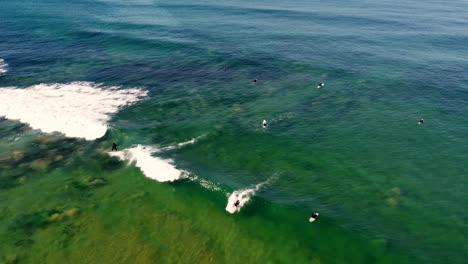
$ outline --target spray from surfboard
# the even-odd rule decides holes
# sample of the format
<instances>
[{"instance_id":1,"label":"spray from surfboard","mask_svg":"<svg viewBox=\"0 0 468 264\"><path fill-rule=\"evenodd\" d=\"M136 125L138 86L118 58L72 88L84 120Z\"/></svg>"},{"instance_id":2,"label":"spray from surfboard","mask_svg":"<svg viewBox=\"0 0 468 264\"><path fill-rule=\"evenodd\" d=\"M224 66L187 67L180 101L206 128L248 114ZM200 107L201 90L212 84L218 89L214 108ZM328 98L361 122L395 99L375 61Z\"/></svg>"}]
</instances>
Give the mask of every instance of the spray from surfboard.
<instances>
[{"instance_id":1,"label":"spray from surfboard","mask_svg":"<svg viewBox=\"0 0 468 264\"><path fill-rule=\"evenodd\" d=\"M269 179L256 185L252 188L237 190L230 194L227 205L225 209L227 211L232 214L236 212L240 212L241 208L249 202L252 196L254 196L256 192L257 191L262 187L270 182L272 178ZM235 205L237 201L238 203L239 204Z\"/></svg>"}]
</instances>

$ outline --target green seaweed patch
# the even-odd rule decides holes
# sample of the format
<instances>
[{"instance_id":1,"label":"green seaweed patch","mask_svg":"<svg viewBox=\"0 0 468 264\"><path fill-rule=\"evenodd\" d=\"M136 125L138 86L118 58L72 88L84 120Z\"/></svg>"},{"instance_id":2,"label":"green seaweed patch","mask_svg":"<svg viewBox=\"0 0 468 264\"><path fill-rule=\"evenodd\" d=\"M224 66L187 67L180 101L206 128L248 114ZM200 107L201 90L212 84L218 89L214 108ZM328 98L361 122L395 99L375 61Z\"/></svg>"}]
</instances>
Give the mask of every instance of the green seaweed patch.
<instances>
[{"instance_id":1,"label":"green seaweed patch","mask_svg":"<svg viewBox=\"0 0 468 264\"><path fill-rule=\"evenodd\" d=\"M26 233L27 234L32 234L37 230L45 227L50 223L48 219L50 214L55 212L56 211L50 212L52 211L43 211L41 212L37 212L32 214L28 214L20 215L16 217L11 227L11 229L15 230L16 231L22 231Z\"/></svg>"},{"instance_id":2,"label":"green seaweed patch","mask_svg":"<svg viewBox=\"0 0 468 264\"><path fill-rule=\"evenodd\" d=\"M62 232L63 234L69 238L73 237L74 236L80 232L80 226L75 224L70 224L66 226L65 227Z\"/></svg>"},{"instance_id":3,"label":"green seaweed patch","mask_svg":"<svg viewBox=\"0 0 468 264\"><path fill-rule=\"evenodd\" d=\"M26 247L32 245L34 242L34 240L30 239L21 239L23 240L19 240L14 243L15 246L18 247Z\"/></svg>"},{"instance_id":4,"label":"green seaweed patch","mask_svg":"<svg viewBox=\"0 0 468 264\"><path fill-rule=\"evenodd\" d=\"M21 178L32 173L40 173L41 177L47 171L64 163L70 158L76 155L77 149L84 148L77 139L66 139L49 136L44 136L33 140L32 144L28 144L26 148L24 149L10 151L8 154L0 156L0 190L9 189L27 183L26 178Z\"/></svg>"},{"instance_id":5,"label":"green seaweed patch","mask_svg":"<svg viewBox=\"0 0 468 264\"><path fill-rule=\"evenodd\" d=\"M37 231L39 229L47 227L50 223L59 222L66 220L72 219L79 215L80 211L78 208L69 208L64 210L50 210L38 212L31 214L27 214L18 216L14 221L10 228L16 231L22 231L30 235Z\"/></svg>"}]
</instances>

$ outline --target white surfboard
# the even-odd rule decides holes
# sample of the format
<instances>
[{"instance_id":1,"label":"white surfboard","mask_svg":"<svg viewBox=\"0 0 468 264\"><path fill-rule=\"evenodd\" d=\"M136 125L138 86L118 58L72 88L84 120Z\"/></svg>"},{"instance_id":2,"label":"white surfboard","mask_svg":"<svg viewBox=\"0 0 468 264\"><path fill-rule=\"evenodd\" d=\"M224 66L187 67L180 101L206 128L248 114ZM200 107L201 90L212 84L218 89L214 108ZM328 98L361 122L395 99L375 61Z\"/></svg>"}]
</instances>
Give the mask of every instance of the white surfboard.
<instances>
[{"instance_id":1,"label":"white surfboard","mask_svg":"<svg viewBox=\"0 0 468 264\"><path fill-rule=\"evenodd\" d=\"M309 218L309 222L313 222L318 219L319 213L317 213L317 217L315 218L311 217Z\"/></svg>"},{"instance_id":2,"label":"white surfboard","mask_svg":"<svg viewBox=\"0 0 468 264\"><path fill-rule=\"evenodd\" d=\"M238 211L237 207L233 206L228 210L227 211L232 214L233 214Z\"/></svg>"}]
</instances>

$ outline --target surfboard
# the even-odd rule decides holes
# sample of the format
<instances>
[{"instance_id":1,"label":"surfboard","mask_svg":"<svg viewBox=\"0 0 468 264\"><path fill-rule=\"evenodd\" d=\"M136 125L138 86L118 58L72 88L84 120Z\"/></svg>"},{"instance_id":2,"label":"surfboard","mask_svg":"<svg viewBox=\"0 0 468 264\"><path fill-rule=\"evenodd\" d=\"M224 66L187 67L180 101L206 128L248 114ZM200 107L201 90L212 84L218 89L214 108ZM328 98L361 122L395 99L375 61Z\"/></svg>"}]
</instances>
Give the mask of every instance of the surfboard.
<instances>
[{"instance_id":1,"label":"surfboard","mask_svg":"<svg viewBox=\"0 0 468 264\"><path fill-rule=\"evenodd\" d=\"M318 219L319 214L317 212L317 216L318 217L314 218L312 216L309 218L309 222L313 222Z\"/></svg>"},{"instance_id":2,"label":"surfboard","mask_svg":"<svg viewBox=\"0 0 468 264\"><path fill-rule=\"evenodd\" d=\"M232 214L233 214L237 211L237 207L233 206L232 207L231 206L229 210L227 210L227 211Z\"/></svg>"}]
</instances>

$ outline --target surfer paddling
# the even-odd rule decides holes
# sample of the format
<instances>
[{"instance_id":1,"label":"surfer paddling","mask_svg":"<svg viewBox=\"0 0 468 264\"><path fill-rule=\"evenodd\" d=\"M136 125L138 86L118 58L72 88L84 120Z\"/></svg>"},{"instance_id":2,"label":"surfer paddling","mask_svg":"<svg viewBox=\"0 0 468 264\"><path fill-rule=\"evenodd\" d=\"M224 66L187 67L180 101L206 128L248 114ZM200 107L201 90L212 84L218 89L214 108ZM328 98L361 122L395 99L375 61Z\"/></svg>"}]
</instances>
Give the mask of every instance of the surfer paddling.
<instances>
[{"instance_id":1,"label":"surfer paddling","mask_svg":"<svg viewBox=\"0 0 468 264\"><path fill-rule=\"evenodd\" d=\"M325 84L323 83L319 83L317 86L318 90L319 89L325 86Z\"/></svg>"},{"instance_id":2,"label":"surfer paddling","mask_svg":"<svg viewBox=\"0 0 468 264\"><path fill-rule=\"evenodd\" d=\"M119 146L115 143L112 143L112 151L117 151L117 146Z\"/></svg>"},{"instance_id":3,"label":"surfer paddling","mask_svg":"<svg viewBox=\"0 0 468 264\"><path fill-rule=\"evenodd\" d=\"M314 211L311 216L309 220L310 222L314 222L319 216L319 213Z\"/></svg>"},{"instance_id":4,"label":"surfer paddling","mask_svg":"<svg viewBox=\"0 0 468 264\"><path fill-rule=\"evenodd\" d=\"M267 121L265 120L263 120L262 124L263 128L266 128L267 126Z\"/></svg>"},{"instance_id":5,"label":"surfer paddling","mask_svg":"<svg viewBox=\"0 0 468 264\"><path fill-rule=\"evenodd\" d=\"M424 120L425 119L421 118L418 123L419 124L424 124Z\"/></svg>"}]
</instances>

